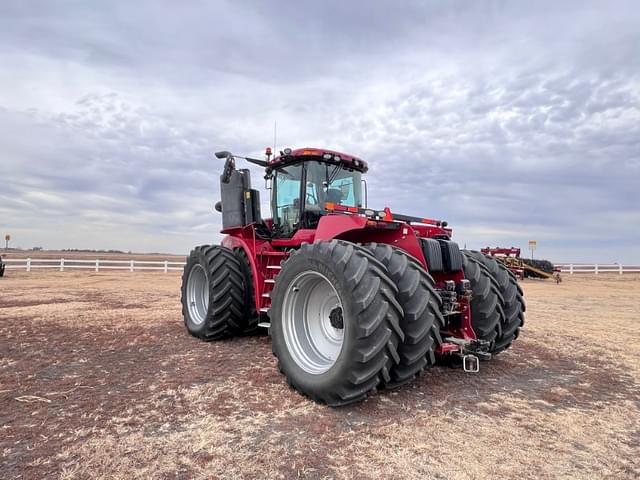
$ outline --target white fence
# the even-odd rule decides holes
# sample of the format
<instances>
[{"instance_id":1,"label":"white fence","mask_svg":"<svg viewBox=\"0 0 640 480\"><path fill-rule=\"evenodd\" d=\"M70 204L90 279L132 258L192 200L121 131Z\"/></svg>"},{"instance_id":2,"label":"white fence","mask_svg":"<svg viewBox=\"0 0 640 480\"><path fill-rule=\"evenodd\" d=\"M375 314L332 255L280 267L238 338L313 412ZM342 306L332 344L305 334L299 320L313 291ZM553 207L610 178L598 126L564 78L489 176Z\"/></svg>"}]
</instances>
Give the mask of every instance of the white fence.
<instances>
[{"instance_id":1,"label":"white fence","mask_svg":"<svg viewBox=\"0 0 640 480\"><path fill-rule=\"evenodd\" d=\"M69 259L27 258L15 259L9 258L4 260L7 269L16 270L25 270L29 272L33 270L48 269L63 271L71 269L92 270L96 272L107 270L123 270L131 272L140 271L161 271L165 273L172 271L181 271L186 263L184 262L163 260L159 261L125 260L95 259Z\"/></svg>"},{"instance_id":2,"label":"white fence","mask_svg":"<svg viewBox=\"0 0 640 480\"><path fill-rule=\"evenodd\" d=\"M54 269L60 271L77 269L98 271L109 270L126 270L130 272L141 271L162 271L166 273L170 271L179 271L183 269L185 262L164 260L158 261L137 260L83 259L70 259L28 258L14 259L4 259L8 269L30 271L36 269ZM585 273L595 274L606 273L640 273L640 265L604 264L579 264L556 264L555 266L560 268L562 273L574 274Z\"/></svg>"},{"instance_id":3,"label":"white fence","mask_svg":"<svg viewBox=\"0 0 640 480\"><path fill-rule=\"evenodd\" d=\"M562 273L576 274L583 273L595 274L606 273L616 273L620 274L627 273L640 273L640 265L605 264L555 264L555 266L560 268Z\"/></svg>"}]
</instances>

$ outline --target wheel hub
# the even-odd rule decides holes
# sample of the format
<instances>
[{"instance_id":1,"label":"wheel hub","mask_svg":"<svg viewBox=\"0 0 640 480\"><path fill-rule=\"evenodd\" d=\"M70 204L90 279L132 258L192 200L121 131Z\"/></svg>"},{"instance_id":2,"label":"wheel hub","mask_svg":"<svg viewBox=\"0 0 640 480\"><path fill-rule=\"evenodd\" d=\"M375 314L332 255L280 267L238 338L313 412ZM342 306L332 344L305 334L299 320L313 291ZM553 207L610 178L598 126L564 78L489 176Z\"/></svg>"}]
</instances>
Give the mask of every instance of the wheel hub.
<instances>
[{"instance_id":1,"label":"wheel hub","mask_svg":"<svg viewBox=\"0 0 640 480\"><path fill-rule=\"evenodd\" d=\"M205 321L209 304L209 285L206 273L202 265L196 263L190 271L188 276L186 288L187 302L187 307L190 319L196 325L200 325Z\"/></svg>"},{"instance_id":2,"label":"wheel hub","mask_svg":"<svg viewBox=\"0 0 640 480\"><path fill-rule=\"evenodd\" d=\"M291 282L284 296L283 303L283 325L284 337L289 353L298 366L309 373L316 374L324 373L334 365L341 351L344 338L344 321L342 304L337 292L329 280L323 275L314 271L308 271L300 274Z\"/></svg>"},{"instance_id":3,"label":"wheel hub","mask_svg":"<svg viewBox=\"0 0 640 480\"><path fill-rule=\"evenodd\" d=\"M329 320L332 327L336 329L343 329L344 325L342 313L342 310L339 306L330 311Z\"/></svg>"}]
</instances>

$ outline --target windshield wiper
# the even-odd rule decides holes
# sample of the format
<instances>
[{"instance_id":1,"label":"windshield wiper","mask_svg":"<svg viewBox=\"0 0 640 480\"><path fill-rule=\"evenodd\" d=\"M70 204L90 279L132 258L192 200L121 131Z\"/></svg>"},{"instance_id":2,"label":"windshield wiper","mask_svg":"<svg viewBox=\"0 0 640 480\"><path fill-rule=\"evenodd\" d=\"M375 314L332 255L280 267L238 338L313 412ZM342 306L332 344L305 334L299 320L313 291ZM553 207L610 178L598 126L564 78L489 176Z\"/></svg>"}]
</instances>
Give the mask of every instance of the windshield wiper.
<instances>
[{"instance_id":1,"label":"windshield wiper","mask_svg":"<svg viewBox=\"0 0 640 480\"><path fill-rule=\"evenodd\" d=\"M335 180L336 177L338 172L342 167L341 165L336 165L331 173L331 175L329 175L325 184L327 188L329 187L331 183Z\"/></svg>"}]
</instances>

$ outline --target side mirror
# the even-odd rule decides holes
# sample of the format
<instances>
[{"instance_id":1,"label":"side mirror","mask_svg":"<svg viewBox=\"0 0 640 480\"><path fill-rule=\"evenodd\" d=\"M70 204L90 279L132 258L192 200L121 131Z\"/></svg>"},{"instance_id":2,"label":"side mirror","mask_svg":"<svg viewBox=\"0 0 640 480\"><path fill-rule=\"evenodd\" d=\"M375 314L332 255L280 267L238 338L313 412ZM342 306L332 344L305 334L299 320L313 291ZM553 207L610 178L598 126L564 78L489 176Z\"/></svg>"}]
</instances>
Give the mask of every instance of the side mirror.
<instances>
[{"instance_id":1,"label":"side mirror","mask_svg":"<svg viewBox=\"0 0 640 480\"><path fill-rule=\"evenodd\" d=\"M219 201L215 203L214 208L216 211L222 213L222 203L223 202Z\"/></svg>"},{"instance_id":2,"label":"side mirror","mask_svg":"<svg viewBox=\"0 0 640 480\"><path fill-rule=\"evenodd\" d=\"M232 156L231 152L225 151L220 151L215 153L215 156L220 159L225 159Z\"/></svg>"}]
</instances>

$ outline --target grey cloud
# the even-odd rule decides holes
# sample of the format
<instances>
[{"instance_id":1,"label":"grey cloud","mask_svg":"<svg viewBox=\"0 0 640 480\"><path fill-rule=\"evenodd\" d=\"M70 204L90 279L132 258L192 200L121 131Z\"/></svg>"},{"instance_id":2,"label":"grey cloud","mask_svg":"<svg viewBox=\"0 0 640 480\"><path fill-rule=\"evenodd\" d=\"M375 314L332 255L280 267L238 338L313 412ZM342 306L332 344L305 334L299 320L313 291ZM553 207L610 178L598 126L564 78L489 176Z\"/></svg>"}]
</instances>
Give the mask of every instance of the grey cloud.
<instances>
[{"instance_id":1,"label":"grey cloud","mask_svg":"<svg viewBox=\"0 0 640 480\"><path fill-rule=\"evenodd\" d=\"M0 9L0 173L7 185L0 192L0 227L15 230L25 244L187 251L193 244L216 240L220 219L210 209L218 194L219 162L210 154L220 148L257 156L272 141L274 120L278 121L278 146L325 146L348 151L370 161L370 203L403 212L450 219L461 242L478 248L485 242L522 244L537 235L553 260L599 259L603 240L618 250L620 260L637 261L639 239L637 189L640 176L640 33L637 28L640 17L634 3L544 2L408 2L400 6L384 2L333 2L318 3L206 2L178 5L173 2L112 2L98 6L84 2L3 2ZM254 184L261 185L261 172L253 166ZM75 234L66 237L57 231L63 226ZM575 245L576 258L567 258Z\"/></svg>"}]
</instances>

